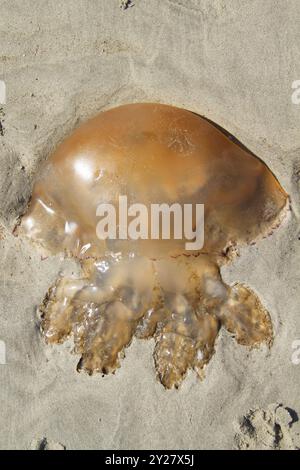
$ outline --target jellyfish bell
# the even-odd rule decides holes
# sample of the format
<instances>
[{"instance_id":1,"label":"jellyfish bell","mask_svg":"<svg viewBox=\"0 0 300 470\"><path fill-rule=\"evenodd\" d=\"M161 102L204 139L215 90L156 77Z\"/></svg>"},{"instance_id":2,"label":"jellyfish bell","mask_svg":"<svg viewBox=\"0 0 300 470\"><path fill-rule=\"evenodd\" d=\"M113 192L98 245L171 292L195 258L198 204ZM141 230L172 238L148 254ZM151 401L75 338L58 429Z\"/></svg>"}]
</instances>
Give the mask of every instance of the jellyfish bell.
<instances>
[{"instance_id":1,"label":"jellyfish bell","mask_svg":"<svg viewBox=\"0 0 300 470\"><path fill-rule=\"evenodd\" d=\"M73 255L80 255L80 248L89 241L91 247L85 254L103 255L103 247L96 235L97 220L96 215L98 204L111 203L116 206L120 195L127 196L129 204L142 203L148 206L155 203L178 204L204 204L207 236L203 252L223 250L229 242L249 243L272 227L286 202L286 195L274 176L264 163L232 141L208 121L188 111L164 105L148 104L132 104L106 111L82 126L63 142L47 162L35 186L29 210L22 224L26 232L51 251L61 251L64 247ZM184 238L181 242L163 243L161 255L183 252ZM152 240L146 242L136 241L128 246L134 250L141 245L149 253L159 251L160 243ZM39 236L45 222L47 232ZM68 228L70 224L78 229L70 232Z\"/></svg>"},{"instance_id":2,"label":"jellyfish bell","mask_svg":"<svg viewBox=\"0 0 300 470\"><path fill-rule=\"evenodd\" d=\"M74 131L46 162L34 186L29 208L22 220L19 231L52 253L64 252L80 260L83 274L81 279L60 279L51 290L41 308L43 313L42 329L48 342L61 342L72 334L76 350L81 356L79 367L91 373L95 371L110 372L118 367L124 350L134 334L142 338L154 336L156 340L154 358L159 378L166 387L178 386L189 368L194 368L200 376L214 351L214 342L222 324L233 333L239 342L251 346L272 340L272 330L270 317L255 294L244 286L226 287L221 278L219 268L229 258L224 255L231 246L251 243L268 234L280 223L287 206L287 195L273 174L264 163L208 121L189 111L165 105L144 103L126 105L103 112ZM170 238L138 236L127 236L99 238L99 206L104 204L116 207L117 215L123 217L118 202L126 195L128 207L144 206L148 210L140 216L140 222L150 227L151 207L166 204L168 208L203 205L204 209L203 243L193 250L187 248L190 238L184 230L180 239L171 228ZM194 212L191 226L198 226ZM118 218L117 226L123 226Z\"/></svg>"}]
</instances>

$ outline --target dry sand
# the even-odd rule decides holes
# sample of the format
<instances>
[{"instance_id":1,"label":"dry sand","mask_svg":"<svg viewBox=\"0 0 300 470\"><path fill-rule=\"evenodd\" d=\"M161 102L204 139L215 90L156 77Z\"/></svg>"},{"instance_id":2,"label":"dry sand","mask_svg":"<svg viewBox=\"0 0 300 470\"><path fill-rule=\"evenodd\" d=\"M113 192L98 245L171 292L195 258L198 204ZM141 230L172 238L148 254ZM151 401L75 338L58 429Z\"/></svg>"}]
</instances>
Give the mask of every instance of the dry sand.
<instances>
[{"instance_id":1,"label":"dry sand","mask_svg":"<svg viewBox=\"0 0 300 470\"><path fill-rule=\"evenodd\" d=\"M0 263L0 339L6 347L6 365L0 365L0 447L4 449L54 448L169 449L233 448L237 446L237 424L250 410L267 409L271 403L282 403L296 414L300 412L300 366L291 362L293 340L300 339L300 207L300 106L292 103L292 82L300 78L300 4L298 0L163 0L135 0L130 8L120 8L120 0L22 0L0 0L0 77L7 85L7 102L0 114L3 130L0 134L0 214L1 218ZM60 271L76 271L75 263L55 257L42 261L35 248L25 240L13 238L11 232L17 218L26 206L38 165L64 137L82 121L102 110L124 103L150 101L167 103L190 109L213 120L233 134L270 166L291 198L292 210L287 220L272 236L256 245L242 250L241 257L223 271L224 281L243 281L255 291L271 313L275 331L275 341L272 349L246 350L223 331L217 342L217 351L206 371L206 379L201 383L191 373L178 391L166 391L155 378L152 357L153 342L133 341L120 370L113 376L88 376L75 373L76 357L66 353L67 347L52 348L45 345L39 333L36 310L46 291ZM255 441L249 447L263 447L263 420L260 413L255 421ZM294 447L299 447L299 422L296 418L290 428Z\"/></svg>"}]
</instances>

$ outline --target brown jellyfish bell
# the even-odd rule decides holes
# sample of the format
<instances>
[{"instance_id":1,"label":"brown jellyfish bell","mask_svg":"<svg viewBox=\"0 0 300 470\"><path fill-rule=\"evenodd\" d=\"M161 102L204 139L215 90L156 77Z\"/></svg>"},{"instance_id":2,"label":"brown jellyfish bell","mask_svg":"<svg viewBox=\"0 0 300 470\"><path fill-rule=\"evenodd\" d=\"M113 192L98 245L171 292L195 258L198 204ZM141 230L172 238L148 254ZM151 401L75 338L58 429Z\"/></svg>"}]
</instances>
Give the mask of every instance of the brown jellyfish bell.
<instances>
[{"instance_id":1,"label":"brown jellyfish bell","mask_svg":"<svg viewBox=\"0 0 300 470\"><path fill-rule=\"evenodd\" d=\"M52 254L63 252L79 260L83 272L80 278L61 278L49 290L41 306L43 335L48 343L62 343L72 334L76 351L81 357L77 370L107 373L115 371L120 365L120 360L133 337L155 339L154 362L159 379L166 388L178 387L189 369L194 369L202 378L204 368L214 353L214 345L220 328L224 327L235 336L238 343L251 347L272 342L272 326L269 314L253 291L241 284L229 286L222 281L220 267L231 260L232 249L241 244L249 244L267 235L279 225L286 211L288 197L273 174L264 163L208 121L189 111L161 104L130 104L104 112L80 127L62 143L44 165L35 183L28 210L17 231L26 235ZM124 238L100 240L97 234L97 207L103 203L115 205L123 194L127 196L128 204L193 204L204 204L204 243L201 249L187 251L185 238L155 239L138 236L133 240Z\"/></svg>"}]
</instances>

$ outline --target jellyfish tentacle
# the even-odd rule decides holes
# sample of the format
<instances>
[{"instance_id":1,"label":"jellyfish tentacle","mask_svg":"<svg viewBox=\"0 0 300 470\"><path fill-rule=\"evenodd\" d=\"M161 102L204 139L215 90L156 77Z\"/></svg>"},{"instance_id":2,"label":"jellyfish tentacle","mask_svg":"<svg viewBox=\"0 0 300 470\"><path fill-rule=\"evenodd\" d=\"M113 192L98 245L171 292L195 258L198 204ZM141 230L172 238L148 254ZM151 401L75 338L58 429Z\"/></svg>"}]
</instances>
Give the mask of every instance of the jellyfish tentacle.
<instances>
[{"instance_id":1,"label":"jellyfish tentacle","mask_svg":"<svg viewBox=\"0 0 300 470\"><path fill-rule=\"evenodd\" d=\"M90 374L99 371L105 374L115 371L120 365L120 359L124 354L124 350L130 343L140 320L146 311L151 309L153 281L151 263L143 264L143 271L140 270L139 260L131 260L125 259L123 263L112 264L103 274L96 273L95 281L100 285L101 289L111 290L111 299L103 305L95 304L89 306L90 311L85 312L77 330L73 333L77 352L83 354L78 365L78 370L84 369ZM142 272L145 279L140 279Z\"/></svg>"},{"instance_id":2,"label":"jellyfish tentacle","mask_svg":"<svg viewBox=\"0 0 300 470\"><path fill-rule=\"evenodd\" d=\"M197 350L194 361L193 367L196 372L201 379L205 378L204 377L204 369L212 357L215 351L215 343L221 326L220 322L215 315L213 315L206 313L198 316L199 330L197 345Z\"/></svg>"},{"instance_id":3,"label":"jellyfish tentacle","mask_svg":"<svg viewBox=\"0 0 300 470\"><path fill-rule=\"evenodd\" d=\"M165 317L164 323L159 324L156 335L156 344L154 354L154 358L157 372L160 380L166 388L178 387L185 376L189 368L194 368L200 376L205 364L208 362L214 351L214 343L219 330L219 322L215 317L208 314L203 314L199 316L194 308L185 296L178 294L174 294L171 298L167 299L167 304L169 308L168 313Z\"/></svg>"},{"instance_id":4,"label":"jellyfish tentacle","mask_svg":"<svg viewBox=\"0 0 300 470\"><path fill-rule=\"evenodd\" d=\"M249 288L242 284L236 283L229 290L228 300L223 305L220 314L220 319L223 325L229 332L233 334L237 342L242 345L253 347L263 343L271 345L273 338L273 332L271 319L268 312L261 302L257 295Z\"/></svg>"},{"instance_id":5,"label":"jellyfish tentacle","mask_svg":"<svg viewBox=\"0 0 300 470\"><path fill-rule=\"evenodd\" d=\"M196 351L196 342L191 338L187 336L181 335L179 333L163 330L158 336L156 340L156 344L154 352L154 358L156 370L160 381L166 388L170 389L174 387L178 388L185 376L194 359Z\"/></svg>"},{"instance_id":6,"label":"jellyfish tentacle","mask_svg":"<svg viewBox=\"0 0 300 470\"><path fill-rule=\"evenodd\" d=\"M75 295L85 286L85 279L59 278L57 282L50 288L40 308L41 318L42 318L41 329L48 343L62 343L71 333L73 326L73 314L74 308L72 302Z\"/></svg>"},{"instance_id":7,"label":"jellyfish tentacle","mask_svg":"<svg viewBox=\"0 0 300 470\"><path fill-rule=\"evenodd\" d=\"M140 338L155 337L154 362L159 379L166 388L179 387L189 369L194 369L200 378L204 378L204 368L214 354L215 342L222 325L234 334L239 343L253 346L264 341L270 342L272 337L272 329L270 317L255 294L249 289L242 285L227 286L222 280L218 266L204 255L186 263L184 258L152 261L143 257L122 256L119 260L106 254L102 259L90 259L82 261L81 265L83 274L81 278L61 278L50 290L41 308L43 316L42 329L49 343L62 342L72 333L74 341L74 351L81 356L77 370L85 370L89 375L94 372L111 373L118 368L125 349L130 343L134 335Z\"/></svg>"},{"instance_id":8,"label":"jellyfish tentacle","mask_svg":"<svg viewBox=\"0 0 300 470\"><path fill-rule=\"evenodd\" d=\"M100 260L86 260L81 265L84 275L81 279L61 278L49 292L41 308L42 312L42 329L49 342L63 342L69 335L73 334L76 353L81 354L81 358L78 365L78 370L84 369L90 374L94 371L106 373L115 371L119 366L119 358L123 353L124 348L130 343L139 321L146 311L152 308L154 278L153 274L152 263L126 257L121 261L107 256Z\"/></svg>"},{"instance_id":9,"label":"jellyfish tentacle","mask_svg":"<svg viewBox=\"0 0 300 470\"><path fill-rule=\"evenodd\" d=\"M135 334L137 338L142 339L147 339L154 336L159 324L166 322L167 312L163 307L163 306L158 303L158 301L154 302L154 306L146 310L144 314L141 318L137 326Z\"/></svg>"},{"instance_id":10,"label":"jellyfish tentacle","mask_svg":"<svg viewBox=\"0 0 300 470\"><path fill-rule=\"evenodd\" d=\"M101 372L105 374L115 371L120 365L119 360L123 353L124 348L130 344L136 327L137 320L133 318L132 311L121 302L116 300L107 304L102 308L95 305L93 313L90 312L85 318L85 327L78 331L74 338L77 352L80 352L82 355L77 368L79 371L83 369L90 374L94 372Z\"/></svg>"}]
</instances>

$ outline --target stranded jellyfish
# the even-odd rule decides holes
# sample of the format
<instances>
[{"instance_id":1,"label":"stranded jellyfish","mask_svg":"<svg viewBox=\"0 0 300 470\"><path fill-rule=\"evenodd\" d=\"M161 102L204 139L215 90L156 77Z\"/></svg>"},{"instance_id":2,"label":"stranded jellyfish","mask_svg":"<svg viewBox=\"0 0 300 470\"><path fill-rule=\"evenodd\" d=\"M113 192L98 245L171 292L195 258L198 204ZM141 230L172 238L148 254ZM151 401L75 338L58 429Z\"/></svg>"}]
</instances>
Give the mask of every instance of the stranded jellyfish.
<instances>
[{"instance_id":1,"label":"stranded jellyfish","mask_svg":"<svg viewBox=\"0 0 300 470\"><path fill-rule=\"evenodd\" d=\"M287 195L266 165L210 122L188 111L160 104L130 104L104 112L80 127L62 143L44 165L35 183L28 211L22 218L18 233L23 233L51 254L62 252L79 260L82 270L81 277L60 278L49 290L40 308L42 313L41 329L47 343L63 343L69 336L73 336L75 353L80 355L78 371L112 373L118 368L125 349L134 337L155 339L154 362L159 379L166 388L178 387L189 369L194 369L200 377L213 354L216 338L221 327L226 328L240 344L251 347L272 342L272 324L268 313L254 292L243 284L226 285L221 278L220 267L231 260L238 245L251 243L269 234L279 225L287 206ZM150 237L150 212L140 210L142 205L148 209L162 205L169 208L202 205L204 213L204 238L201 245L193 244L187 250L187 236L176 237L174 226L170 223L169 237ZM115 230L111 226L108 231L119 232L117 236L98 237L99 205L115 208ZM121 220L120 199L125 197L128 209L126 224L135 223L135 237L129 237ZM192 227L197 234L197 217L192 213ZM175 215L170 209L169 216L173 220Z\"/></svg>"}]
</instances>

